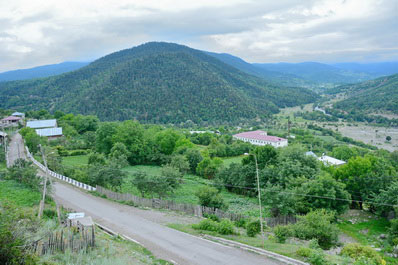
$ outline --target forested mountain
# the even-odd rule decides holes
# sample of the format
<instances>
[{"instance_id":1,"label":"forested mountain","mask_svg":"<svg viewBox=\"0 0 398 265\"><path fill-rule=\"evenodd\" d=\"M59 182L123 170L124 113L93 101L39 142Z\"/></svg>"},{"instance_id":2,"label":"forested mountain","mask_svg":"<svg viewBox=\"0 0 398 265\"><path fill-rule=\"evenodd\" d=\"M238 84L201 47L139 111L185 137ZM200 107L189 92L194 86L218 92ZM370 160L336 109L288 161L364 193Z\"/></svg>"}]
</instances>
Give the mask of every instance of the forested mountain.
<instances>
[{"instance_id":1,"label":"forested mountain","mask_svg":"<svg viewBox=\"0 0 398 265\"><path fill-rule=\"evenodd\" d=\"M36 78L40 78L47 77L64 73L76 70L85 66L89 64L88 62L63 62L63 63L48 65L40 66L32 68L9 71L0 73L0 82L18 80L22 80Z\"/></svg>"},{"instance_id":2,"label":"forested mountain","mask_svg":"<svg viewBox=\"0 0 398 265\"><path fill-rule=\"evenodd\" d=\"M353 85L347 85L336 88L333 92L338 93L344 92L348 95L348 99L335 103L334 108L340 109L345 111L357 113L371 113L387 111L398 114L398 74L379 78L374 80L368 81Z\"/></svg>"},{"instance_id":3,"label":"forested mountain","mask_svg":"<svg viewBox=\"0 0 398 265\"><path fill-rule=\"evenodd\" d=\"M272 83L285 86L294 86L305 87L310 88L318 86L317 83L302 78L296 75L284 72L280 72L269 70L255 64L251 64L245 61L238 57L225 53L221 53L205 52L208 54L220 60L225 63L230 65L242 71L255 76L260 77Z\"/></svg>"},{"instance_id":4,"label":"forested mountain","mask_svg":"<svg viewBox=\"0 0 398 265\"><path fill-rule=\"evenodd\" d=\"M332 64L332 65L341 69L347 70L350 71L355 71L367 73L375 76L375 78L377 77L390 75L398 73L398 62L380 62L378 63L340 63Z\"/></svg>"},{"instance_id":5,"label":"forested mountain","mask_svg":"<svg viewBox=\"0 0 398 265\"><path fill-rule=\"evenodd\" d=\"M327 83L338 84L351 83L355 83L371 79L377 77L373 75L368 73L358 71L342 69L334 66L321 63L311 62L304 62L302 63L276 63L254 64L255 66L260 67L266 70L271 71L284 73L294 75L300 78L313 82L321 84Z\"/></svg>"},{"instance_id":6,"label":"forested mountain","mask_svg":"<svg viewBox=\"0 0 398 265\"><path fill-rule=\"evenodd\" d=\"M67 112L98 115L102 120L122 120L135 118L143 121L163 123L193 121L197 123L206 122L237 122L241 120L265 117L270 114L277 112L279 107L291 106L310 102L316 99L316 94L304 88L289 88L272 85L262 79L242 72L203 52L176 44L152 42L128 49L113 53L97 60L85 67L75 71L57 76L41 79L0 83L0 108L17 108L21 110L38 109L62 110Z\"/></svg>"}]
</instances>

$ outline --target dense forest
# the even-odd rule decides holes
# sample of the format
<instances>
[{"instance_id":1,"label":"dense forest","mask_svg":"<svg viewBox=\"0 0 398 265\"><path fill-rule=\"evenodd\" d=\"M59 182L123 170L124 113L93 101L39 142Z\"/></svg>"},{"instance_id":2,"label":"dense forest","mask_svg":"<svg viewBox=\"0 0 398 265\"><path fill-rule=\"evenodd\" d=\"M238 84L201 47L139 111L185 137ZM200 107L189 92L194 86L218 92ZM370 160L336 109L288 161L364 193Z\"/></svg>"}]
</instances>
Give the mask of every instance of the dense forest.
<instances>
[{"instance_id":1,"label":"dense forest","mask_svg":"<svg viewBox=\"0 0 398 265\"><path fill-rule=\"evenodd\" d=\"M280 107L292 106L314 101L318 96L305 88L287 88L270 84L260 78L246 74L200 51L176 44L164 43L148 43L134 48L120 51L104 57L76 71L44 79L0 83L0 107L26 110L46 108L52 110L60 110L75 113L94 114L103 120L122 120L134 118L144 122L165 123L183 122L190 120L196 123L237 122L248 119L263 118L278 111Z\"/></svg>"},{"instance_id":2,"label":"dense forest","mask_svg":"<svg viewBox=\"0 0 398 265\"><path fill-rule=\"evenodd\" d=\"M377 113L381 111L395 113L393 114L398 114L398 74L397 74L386 77L384 77L358 84L342 86L329 91L329 93L340 93L344 92L348 97L347 99L338 102L334 104L334 108L349 112L353 114L363 113L364 114Z\"/></svg>"}]
</instances>

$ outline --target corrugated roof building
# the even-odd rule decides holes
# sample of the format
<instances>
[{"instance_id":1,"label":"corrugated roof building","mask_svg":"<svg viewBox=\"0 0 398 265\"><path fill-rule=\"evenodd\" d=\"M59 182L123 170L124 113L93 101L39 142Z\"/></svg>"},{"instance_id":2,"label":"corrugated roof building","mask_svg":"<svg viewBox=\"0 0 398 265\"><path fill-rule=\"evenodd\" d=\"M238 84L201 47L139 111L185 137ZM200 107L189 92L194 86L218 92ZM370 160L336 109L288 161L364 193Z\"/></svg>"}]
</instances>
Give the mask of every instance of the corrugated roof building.
<instances>
[{"instance_id":1,"label":"corrugated roof building","mask_svg":"<svg viewBox=\"0 0 398 265\"><path fill-rule=\"evenodd\" d=\"M247 142L249 142L255 145L259 145L262 146L267 145L271 145L275 147L280 147L287 146L288 144L288 140L280 137L267 135L267 132L260 130L256 130L258 131L253 131L240 133L233 135L233 138Z\"/></svg>"},{"instance_id":2,"label":"corrugated roof building","mask_svg":"<svg viewBox=\"0 0 398 265\"><path fill-rule=\"evenodd\" d=\"M58 127L56 128L52 128L36 129L36 133L40 136L51 137L59 137L63 135L62 128L63 127Z\"/></svg>"},{"instance_id":3,"label":"corrugated roof building","mask_svg":"<svg viewBox=\"0 0 398 265\"><path fill-rule=\"evenodd\" d=\"M50 120L44 120L28 121L26 125L26 126L34 129L49 128L56 128L57 126L57 124L56 119L52 119Z\"/></svg>"}]
</instances>

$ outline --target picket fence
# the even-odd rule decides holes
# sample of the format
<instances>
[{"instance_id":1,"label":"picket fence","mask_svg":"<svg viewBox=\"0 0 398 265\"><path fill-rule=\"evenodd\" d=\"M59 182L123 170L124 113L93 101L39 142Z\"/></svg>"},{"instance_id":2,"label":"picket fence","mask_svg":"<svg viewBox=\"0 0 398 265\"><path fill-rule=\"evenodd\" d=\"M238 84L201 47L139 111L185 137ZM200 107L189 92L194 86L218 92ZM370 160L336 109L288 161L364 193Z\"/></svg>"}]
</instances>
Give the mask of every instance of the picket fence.
<instances>
[{"instance_id":1,"label":"picket fence","mask_svg":"<svg viewBox=\"0 0 398 265\"><path fill-rule=\"evenodd\" d=\"M237 221L244 218L249 218L241 214L237 214L223 211L219 209L196 205L177 203L173 201L168 200L143 198L126 193L120 193L109 190L99 186L96 187L96 192L107 197L107 198L119 201L129 202L136 206L152 208L159 209L163 209L182 212L196 216L201 217L212 214L220 218L224 218L229 219L233 221ZM295 223L297 222L297 216L280 216L282 217L268 218L264 218L264 220L268 226L273 227L277 225L285 225Z\"/></svg>"},{"instance_id":2,"label":"picket fence","mask_svg":"<svg viewBox=\"0 0 398 265\"><path fill-rule=\"evenodd\" d=\"M90 191L94 191L97 189L96 188L84 183L82 183L73 179L57 173L47 168L42 164L35 159L31 154L27 146L25 146L27 155L30 160L38 167L43 171L46 172L46 169L49 175L58 179L64 181L73 185L79 188Z\"/></svg>"},{"instance_id":3,"label":"picket fence","mask_svg":"<svg viewBox=\"0 0 398 265\"><path fill-rule=\"evenodd\" d=\"M38 255L52 254L56 252L64 252L67 250L74 252L85 251L89 248L95 246L95 230L94 226L86 227L82 226L78 226L77 231L73 228L67 228L60 231L52 232L48 234L45 238L38 240L32 243L29 247L31 252Z\"/></svg>"}]
</instances>

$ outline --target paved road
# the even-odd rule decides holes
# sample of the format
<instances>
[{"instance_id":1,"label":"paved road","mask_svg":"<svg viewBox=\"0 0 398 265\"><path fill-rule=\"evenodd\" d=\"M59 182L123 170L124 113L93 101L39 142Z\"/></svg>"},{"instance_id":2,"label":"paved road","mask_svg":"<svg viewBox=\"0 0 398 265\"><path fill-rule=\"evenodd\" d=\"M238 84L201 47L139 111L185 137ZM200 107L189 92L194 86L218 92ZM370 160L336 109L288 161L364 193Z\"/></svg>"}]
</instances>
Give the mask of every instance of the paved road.
<instances>
[{"instance_id":1,"label":"paved road","mask_svg":"<svg viewBox=\"0 0 398 265\"><path fill-rule=\"evenodd\" d=\"M128 236L138 241L151 251L156 257L171 261L178 264L203 264L210 265L217 264L240 265L261 264L278 265L283 263L253 253L226 246L171 229L154 221L154 219L165 213L144 210L112 202L108 200L93 196L67 184L59 182L54 182L54 193L55 199L66 207L79 211L83 211L88 215L92 216L96 222L108 227L117 232ZM18 145L22 156L22 151L23 142L18 134L14 137L10 147L10 158L14 157L18 157Z\"/></svg>"},{"instance_id":2,"label":"paved road","mask_svg":"<svg viewBox=\"0 0 398 265\"><path fill-rule=\"evenodd\" d=\"M25 149L24 148L22 137L19 133L15 133L12 137L9 146L8 158L9 158L10 165L13 165L15 161L16 160L20 158L26 159Z\"/></svg>"}]
</instances>

